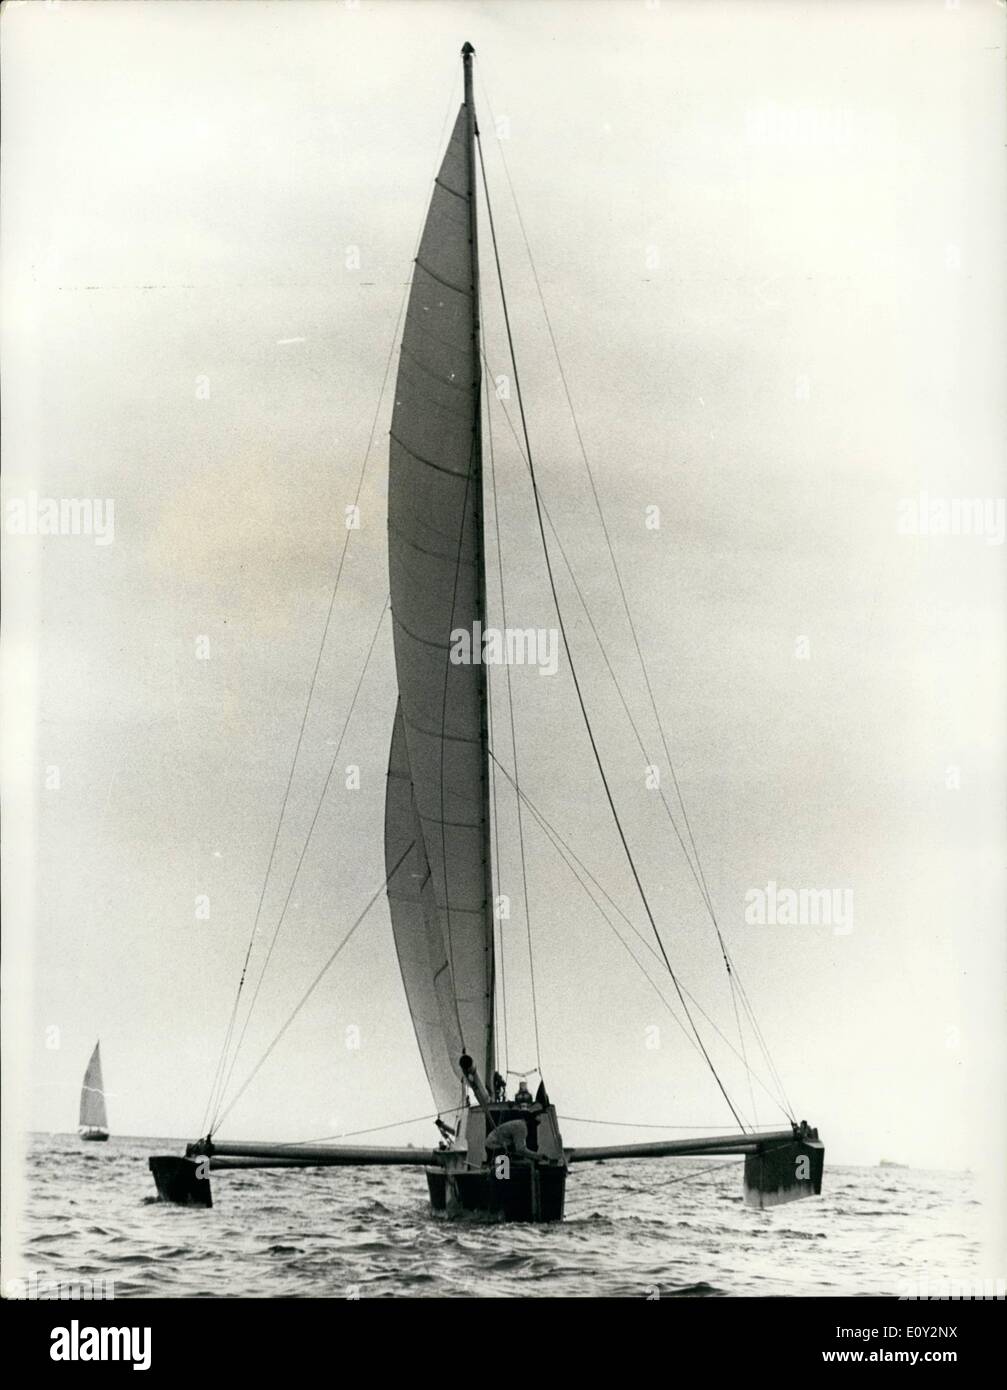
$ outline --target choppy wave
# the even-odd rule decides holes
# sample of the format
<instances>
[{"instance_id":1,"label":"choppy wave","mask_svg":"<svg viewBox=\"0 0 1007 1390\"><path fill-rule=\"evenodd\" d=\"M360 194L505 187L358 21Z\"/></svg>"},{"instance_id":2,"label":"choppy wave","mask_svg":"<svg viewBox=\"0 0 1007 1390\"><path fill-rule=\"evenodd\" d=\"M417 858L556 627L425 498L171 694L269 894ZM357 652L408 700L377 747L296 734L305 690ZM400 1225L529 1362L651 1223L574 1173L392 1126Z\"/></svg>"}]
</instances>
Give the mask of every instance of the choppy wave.
<instances>
[{"instance_id":1,"label":"choppy wave","mask_svg":"<svg viewBox=\"0 0 1007 1390\"><path fill-rule=\"evenodd\" d=\"M498 1226L448 1222L430 1216L422 1174L400 1169L331 1169L307 1175L290 1172L217 1173L212 1211L178 1208L154 1202L147 1156L171 1148L162 1142L111 1138L100 1154L82 1148L75 1136L35 1137L30 1148L22 1271L44 1281L113 1280L116 1296L228 1297L523 1296L715 1297L745 1295L899 1294L908 1280L978 1268L980 1211L969 1175L827 1167L823 1197L761 1213L739 1201L741 1171L721 1164L689 1182L697 1162L668 1160L574 1168L568 1182L567 1221L555 1226Z\"/></svg>"}]
</instances>

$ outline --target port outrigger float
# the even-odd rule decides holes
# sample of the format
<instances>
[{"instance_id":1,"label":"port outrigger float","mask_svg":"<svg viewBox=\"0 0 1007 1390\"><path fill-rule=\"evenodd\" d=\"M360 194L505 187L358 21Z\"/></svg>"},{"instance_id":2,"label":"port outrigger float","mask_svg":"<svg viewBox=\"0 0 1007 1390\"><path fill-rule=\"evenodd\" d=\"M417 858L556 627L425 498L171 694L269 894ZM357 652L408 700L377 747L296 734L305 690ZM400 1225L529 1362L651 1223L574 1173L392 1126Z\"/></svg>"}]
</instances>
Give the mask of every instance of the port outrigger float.
<instances>
[{"instance_id":1,"label":"port outrigger float","mask_svg":"<svg viewBox=\"0 0 1007 1390\"><path fill-rule=\"evenodd\" d=\"M162 1200L212 1206L210 1174L230 1170L376 1165L425 1168L432 1211L451 1217L470 1212L508 1221L557 1221L563 1216L567 1175L573 1164L610 1160L743 1155L746 1199L760 1208L820 1193L825 1152L815 1130L802 1121L769 1133L744 1125L712 1063L664 948L617 812L573 661L553 576L501 276L500 291L538 524L559 626L585 726L613 819L663 960L701 1052L738 1124L737 1133L646 1143L566 1148L543 1081L535 1098L522 1085L510 1100L497 1066L494 1011L496 992L491 765L523 796L516 774L512 778L490 747L487 664L449 660L453 633L485 631L487 619L483 505L482 339L476 186L482 155L473 97L472 46L463 47L464 97L435 185L415 264L403 333L390 434L388 549L398 699L389 758L385 813L385 884L397 952L420 1053L435 1101L440 1142L432 1149L221 1141L214 1125L181 1156L154 1156L148 1161ZM499 277L496 235L487 195L487 212ZM721 951L730 976L732 966L718 928Z\"/></svg>"}]
</instances>

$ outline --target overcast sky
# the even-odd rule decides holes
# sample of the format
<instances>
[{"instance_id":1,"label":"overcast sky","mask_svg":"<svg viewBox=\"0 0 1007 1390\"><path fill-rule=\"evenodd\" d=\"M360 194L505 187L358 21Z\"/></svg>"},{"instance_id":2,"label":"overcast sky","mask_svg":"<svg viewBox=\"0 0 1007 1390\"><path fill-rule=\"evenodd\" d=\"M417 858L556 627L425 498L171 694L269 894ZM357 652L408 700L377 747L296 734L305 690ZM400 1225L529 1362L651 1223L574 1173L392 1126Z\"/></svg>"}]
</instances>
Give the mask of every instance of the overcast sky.
<instances>
[{"instance_id":1,"label":"overcast sky","mask_svg":"<svg viewBox=\"0 0 1007 1390\"><path fill-rule=\"evenodd\" d=\"M115 537L6 535L8 720L8 1062L25 1080L21 1123L73 1130L81 1076L100 1035L114 1132L193 1137L201 1118L267 861L342 541L430 185L460 92L460 44L477 47L477 93L531 431L544 496L649 747L657 745L504 172L505 154L723 932L796 1110L823 1129L830 1160L980 1168L1003 1135L1004 545L995 536L900 534L905 499L1003 498L1003 9L992 3L639 3L635 0L191 4L7 4L3 13L5 498L113 499ZM526 826L541 1052L535 1057L513 805L501 814L501 885L516 903L506 949L510 1067L541 1065L561 1116L730 1128L721 1094L621 945L535 826ZM430 1114L382 900L225 1123L230 1137L308 1139ZM395 676L384 626L234 1077L243 1079L384 875L380 825ZM560 586L604 754L668 951L683 981L737 1044L717 945L560 561ZM269 891L255 963L277 919L386 590L384 495L390 390L386 390ZM527 792L640 930L648 928L620 853L562 663L555 679L517 673L519 759ZM493 423L511 621L525 627L554 624L523 466L500 414ZM746 892L769 884L850 892L853 929L745 923ZM494 373L507 370L487 259L487 348ZM711 1045L733 1095L753 1113L741 1068L713 1035ZM566 1142L644 1135L566 1122ZM429 1124L384 1136L429 1143ZM759 1122L780 1117L756 1089Z\"/></svg>"}]
</instances>

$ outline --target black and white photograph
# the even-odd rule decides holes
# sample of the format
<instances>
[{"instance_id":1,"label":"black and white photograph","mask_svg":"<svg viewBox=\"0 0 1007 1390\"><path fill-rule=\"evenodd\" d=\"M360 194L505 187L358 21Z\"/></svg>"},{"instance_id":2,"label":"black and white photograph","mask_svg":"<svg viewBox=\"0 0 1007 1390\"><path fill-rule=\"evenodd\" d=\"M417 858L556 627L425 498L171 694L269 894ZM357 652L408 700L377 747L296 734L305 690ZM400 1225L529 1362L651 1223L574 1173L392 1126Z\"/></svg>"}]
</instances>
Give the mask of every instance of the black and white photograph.
<instances>
[{"instance_id":1,"label":"black and white photograph","mask_svg":"<svg viewBox=\"0 0 1007 1390\"><path fill-rule=\"evenodd\" d=\"M168 1327L192 1305L228 1299L266 1327L289 1301L324 1301L348 1333L363 1302L517 1299L663 1302L662 1326L732 1340L756 1306L771 1329L818 1316L792 1371L843 1360L915 1365L964 1359L957 1318L1007 1293L1005 326L1007 215L1004 3L987 0L9 0L2 6L3 802L3 1295L8 1328L45 1302L33 1363L108 1362L164 1370ZM188 1370L226 1371L212 1351Z\"/></svg>"}]
</instances>

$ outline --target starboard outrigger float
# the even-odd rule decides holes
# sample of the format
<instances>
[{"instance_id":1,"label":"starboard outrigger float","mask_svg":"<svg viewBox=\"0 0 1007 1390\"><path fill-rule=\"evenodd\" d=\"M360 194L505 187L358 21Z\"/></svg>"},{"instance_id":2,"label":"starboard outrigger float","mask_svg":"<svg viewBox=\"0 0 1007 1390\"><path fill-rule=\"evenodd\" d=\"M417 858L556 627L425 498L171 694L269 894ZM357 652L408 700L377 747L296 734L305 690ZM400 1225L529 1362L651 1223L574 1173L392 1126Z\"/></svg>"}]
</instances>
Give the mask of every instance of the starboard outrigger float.
<instances>
[{"instance_id":1,"label":"starboard outrigger float","mask_svg":"<svg viewBox=\"0 0 1007 1390\"><path fill-rule=\"evenodd\" d=\"M211 1206L210 1172L232 1169L373 1165L424 1167L433 1211L453 1216L468 1212L516 1222L562 1219L567 1176L572 1163L679 1156L744 1156L745 1198L758 1207L819 1194L825 1153L816 1131L802 1121L769 1133L744 1127L696 1031L696 1039L738 1123L738 1132L709 1137L597 1147L564 1148L555 1109L542 1083L534 1099L523 1084L511 1101L497 1069L495 1026L494 862L490 798L491 760L506 775L490 747L487 667L484 661L455 663L448 656L453 633L483 631L487 617L483 511L482 360L476 184L481 158L473 96L471 45L463 47L464 97L435 185L415 265L404 328L390 435L388 526L390 589L398 694L388 769L385 814L386 888L398 958L420 1053L437 1107L441 1141L435 1149L219 1141L211 1128L181 1156L155 1156L148 1160L162 1200ZM500 288L538 521L558 619L591 747L633 876L685 1013L693 1021L659 936L622 828L573 666L550 564L501 278ZM487 203L497 270L500 266L491 212Z\"/></svg>"}]
</instances>

